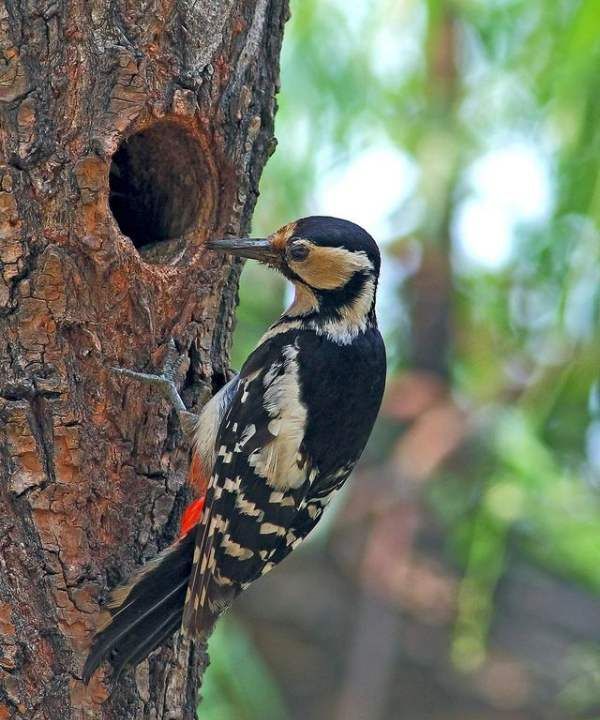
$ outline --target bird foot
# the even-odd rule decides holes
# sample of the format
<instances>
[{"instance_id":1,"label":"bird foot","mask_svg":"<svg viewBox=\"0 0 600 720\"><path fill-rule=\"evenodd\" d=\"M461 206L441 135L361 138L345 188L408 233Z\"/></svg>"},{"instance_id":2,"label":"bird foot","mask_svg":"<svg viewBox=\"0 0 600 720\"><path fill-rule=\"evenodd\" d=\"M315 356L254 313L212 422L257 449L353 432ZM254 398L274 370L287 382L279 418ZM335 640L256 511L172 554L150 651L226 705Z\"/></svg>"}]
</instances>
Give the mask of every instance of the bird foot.
<instances>
[{"instance_id":1,"label":"bird foot","mask_svg":"<svg viewBox=\"0 0 600 720\"><path fill-rule=\"evenodd\" d=\"M156 388L163 398L170 402L178 414L183 430L187 435L191 435L198 419L196 414L188 411L177 389L175 381L182 359L179 355L173 339L168 342L167 352L163 364L163 368L160 374L145 373L119 367L113 367L112 371L119 375L133 379Z\"/></svg>"}]
</instances>

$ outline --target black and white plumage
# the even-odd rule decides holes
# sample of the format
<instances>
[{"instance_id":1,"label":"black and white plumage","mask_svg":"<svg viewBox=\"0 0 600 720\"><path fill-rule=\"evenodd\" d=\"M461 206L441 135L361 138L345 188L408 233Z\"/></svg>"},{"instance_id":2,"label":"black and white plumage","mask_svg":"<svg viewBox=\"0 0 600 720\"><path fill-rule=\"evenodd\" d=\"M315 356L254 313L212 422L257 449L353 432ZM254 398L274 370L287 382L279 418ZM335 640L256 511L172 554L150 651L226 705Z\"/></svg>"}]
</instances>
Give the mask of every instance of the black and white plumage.
<instances>
[{"instance_id":1,"label":"black and white plumage","mask_svg":"<svg viewBox=\"0 0 600 720\"><path fill-rule=\"evenodd\" d=\"M237 375L204 407L195 430L196 449L210 477L201 524L139 572L127 585L114 591L102 628L98 632L83 674L86 680L107 655L117 671L138 662L180 626L191 637L207 636L219 615L245 587L275 566L309 534L337 490L343 485L364 449L379 408L385 381L385 350L376 323L375 300L381 258L375 243L365 231L351 222L325 217L311 217L289 224L265 240L226 240L209 243L210 248L258 259L275 267L295 284L295 299L284 315L269 329Z\"/></svg>"}]
</instances>

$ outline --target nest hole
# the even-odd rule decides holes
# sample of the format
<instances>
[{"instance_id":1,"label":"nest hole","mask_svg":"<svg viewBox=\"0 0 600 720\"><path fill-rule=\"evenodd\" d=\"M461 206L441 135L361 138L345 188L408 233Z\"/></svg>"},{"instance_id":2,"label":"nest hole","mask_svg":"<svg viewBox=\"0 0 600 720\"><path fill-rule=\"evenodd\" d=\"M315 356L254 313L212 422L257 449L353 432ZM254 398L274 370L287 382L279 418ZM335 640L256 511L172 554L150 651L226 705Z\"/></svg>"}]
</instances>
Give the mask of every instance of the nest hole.
<instances>
[{"instance_id":1,"label":"nest hole","mask_svg":"<svg viewBox=\"0 0 600 720\"><path fill-rule=\"evenodd\" d=\"M110 209L122 233L128 237L146 260L153 262L167 261L186 247L183 236L195 227L202 209L202 189L206 172L202 151L198 142L190 132L175 122L161 121L132 135L121 143L112 160L109 177L109 203Z\"/></svg>"}]
</instances>

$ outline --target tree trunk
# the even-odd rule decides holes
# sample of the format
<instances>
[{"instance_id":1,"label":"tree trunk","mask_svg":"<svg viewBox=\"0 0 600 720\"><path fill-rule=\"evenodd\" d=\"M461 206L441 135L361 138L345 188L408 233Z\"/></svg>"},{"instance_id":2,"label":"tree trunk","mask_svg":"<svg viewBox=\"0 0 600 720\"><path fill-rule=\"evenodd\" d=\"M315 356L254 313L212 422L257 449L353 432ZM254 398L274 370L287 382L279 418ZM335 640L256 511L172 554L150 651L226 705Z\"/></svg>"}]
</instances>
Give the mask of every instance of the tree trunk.
<instances>
[{"instance_id":1,"label":"tree trunk","mask_svg":"<svg viewBox=\"0 0 600 720\"><path fill-rule=\"evenodd\" d=\"M194 718L197 686L206 654L180 646L164 648L115 684L98 672L86 688L79 678L102 596L174 538L186 496L187 447L177 417L155 391L110 372L115 365L152 372L159 370L169 339L174 338L182 363L180 386L188 407L197 409L205 392L219 387L228 373L228 349L239 267L204 250L205 238L247 231L262 168L273 146L273 119L286 0L37 0L0 0L0 163L0 718L52 719L85 718Z\"/></svg>"}]
</instances>

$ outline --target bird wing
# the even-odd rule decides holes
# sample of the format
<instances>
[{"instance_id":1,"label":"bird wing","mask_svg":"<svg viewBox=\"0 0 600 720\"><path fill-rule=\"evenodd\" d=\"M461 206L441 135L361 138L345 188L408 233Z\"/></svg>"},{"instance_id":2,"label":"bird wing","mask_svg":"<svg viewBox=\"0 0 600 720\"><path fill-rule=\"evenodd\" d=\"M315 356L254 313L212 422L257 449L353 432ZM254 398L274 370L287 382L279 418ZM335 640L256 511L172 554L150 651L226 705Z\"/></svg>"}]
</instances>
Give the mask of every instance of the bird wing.
<instances>
[{"instance_id":1,"label":"bird wing","mask_svg":"<svg viewBox=\"0 0 600 720\"><path fill-rule=\"evenodd\" d=\"M287 532L293 525L311 482L311 467L302 446L308 413L301 399L297 358L299 350L292 342L256 350L241 372L234 394L217 433L215 461L207 492L205 510L198 531L182 624L184 632L195 634L207 633L220 613L242 589L268 569L270 561L281 545L295 540Z\"/></svg>"}]
</instances>

